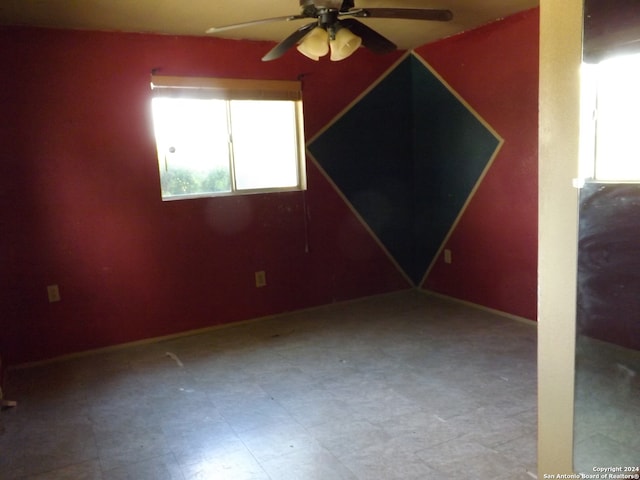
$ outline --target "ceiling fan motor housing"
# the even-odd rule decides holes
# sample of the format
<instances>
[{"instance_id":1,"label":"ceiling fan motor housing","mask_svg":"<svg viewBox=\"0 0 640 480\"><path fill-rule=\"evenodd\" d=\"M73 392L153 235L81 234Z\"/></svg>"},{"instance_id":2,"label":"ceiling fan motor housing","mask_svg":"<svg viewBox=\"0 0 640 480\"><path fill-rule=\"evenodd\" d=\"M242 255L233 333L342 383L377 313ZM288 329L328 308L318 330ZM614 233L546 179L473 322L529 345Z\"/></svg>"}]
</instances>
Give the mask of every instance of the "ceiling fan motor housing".
<instances>
[{"instance_id":1,"label":"ceiling fan motor housing","mask_svg":"<svg viewBox=\"0 0 640 480\"><path fill-rule=\"evenodd\" d=\"M349 47L354 45L357 38L357 48L361 45L377 54L384 54L394 50L398 47L391 41L384 37L368 26L356 19L368 17L396 19L441 21L448 21L452 19L452 11L439 9L377 8L355 8L353 0L299 0L302 14L256 20L231 25L209 28L206 33L216 33L232 29L279 21L287 21L308 18L316 20L299 28L264 55L262 61L268 61L278 59L289 49L300 43L305 37L311 33L324 30L330 41L335 41L339 35L343 46ZM354 49L347 54L331 60L340 60L353 53ZM311 58L319 56L312 52Z\"/></svg>"},{"instance_id":2,"label":"ceiling fan motor housing","mask_svg":"<svg viewBox=\"0 0 640 480\"><path fill-rule=\"evenodd\" d=\"M312 12L319 10L327 9L341 11L347 11L354 7L354 0L299 0L300 6L304 14L311 13L310 17L315 15Z\"/></svg>"}]
</instances>

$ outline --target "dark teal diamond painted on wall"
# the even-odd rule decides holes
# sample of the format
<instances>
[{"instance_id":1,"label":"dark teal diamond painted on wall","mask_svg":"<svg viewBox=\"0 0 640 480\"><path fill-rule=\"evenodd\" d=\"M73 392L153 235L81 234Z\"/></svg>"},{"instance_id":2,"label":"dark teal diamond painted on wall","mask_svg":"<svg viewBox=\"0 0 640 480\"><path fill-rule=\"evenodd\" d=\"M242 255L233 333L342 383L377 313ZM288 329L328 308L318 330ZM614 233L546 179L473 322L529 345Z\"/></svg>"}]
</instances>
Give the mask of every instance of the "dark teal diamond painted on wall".
<instances>
[{"instance_id":1,"label":"dark teal diamond painted on wall","mask_svg":"<svg viewBox=\"0 0 640 480\"><path fill-rule=\"evenodd\" d=\"M419 283L470 195L474 187L501 142L438 78L415 57L411 56L409 60L412 64L412 117L414 130L413 147L415 229L414 238L417 247L412 278Z\"/></svg>"},{"instance_id":2,"label":"dark teal diamond painted on wall","mask_svg":"<svg viewBox=\"0 0 640 480\"><path fill-rule=\"evenodd\" d=\"M414 56L410 55L404 60L364 97L308 146L310 152L415 285L419 283L482 172L499 144L498 139Z\"/></svg>"},{"instance_id":3,"label":"dark teal diamond painted on wall","mask_svg":"<svg viewBox=\"0 0 640 480\"><path fill-rule=\"evenodd\" d=\"M307 148L403 269L413 263L413 192L411 188L413 171L410 159L412 146L411 93L409 87L411 80L411 64L403 61L370 92L356 104Z\"/></svg>"}]
</instances>

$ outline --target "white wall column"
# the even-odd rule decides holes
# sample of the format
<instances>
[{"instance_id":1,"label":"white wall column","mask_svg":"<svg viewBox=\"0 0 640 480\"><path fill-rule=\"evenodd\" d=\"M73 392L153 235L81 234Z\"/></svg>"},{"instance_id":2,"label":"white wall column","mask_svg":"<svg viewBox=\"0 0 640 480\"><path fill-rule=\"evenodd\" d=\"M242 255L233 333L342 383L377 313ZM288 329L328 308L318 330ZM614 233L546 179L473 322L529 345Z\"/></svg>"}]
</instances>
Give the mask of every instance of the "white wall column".
<instances>
[{"instance_id":1,"label":"white wall column","mask_svg":"<svg viewBox=\"0 0 640 480\"><path fill-rule=\"evenodd\" d=\"M539 107L539 199L538 310L538 478L543 479L545 474L572 473L576 295L577 271L578 191L571 183L578 175L579 125L579 71L582 54L582 0L540 0L540 74Z\"/></svg>"}]
</instances>

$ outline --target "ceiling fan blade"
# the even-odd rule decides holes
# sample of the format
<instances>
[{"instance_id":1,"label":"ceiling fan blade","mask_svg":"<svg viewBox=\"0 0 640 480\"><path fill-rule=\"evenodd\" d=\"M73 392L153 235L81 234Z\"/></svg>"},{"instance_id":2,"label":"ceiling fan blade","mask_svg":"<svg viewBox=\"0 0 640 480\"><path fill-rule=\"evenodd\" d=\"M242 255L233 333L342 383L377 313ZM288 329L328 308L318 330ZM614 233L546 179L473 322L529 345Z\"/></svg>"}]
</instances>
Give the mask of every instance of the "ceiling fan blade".
<instances>
[{"instance_id":1,"label":"ceiling fan blade","mask_svg":"<svg viewBox=\"0 0 640 480\"><path fill-rule=\"evenodd\" d=\"M352 18L340 20L340 24L348 29L357 36L361 37L363 46L378 54L384 54L396 50L397 46L392 42L368 26L357 20Z\"/></svg>"},{"instance_id":2,"label":"ceiling fan blade","mask_svg":"<svg viewBox=\"0 0 640 480\"><path fill-rule=\"evenodd\" d=\"M288 21L307 18L309 17L306 15L292 15L288 16L283 16L257 20L240 23L217 27L212 27L204 32L208 34L213 33L217 33L228 30L250 26L281 21Z\"/></svg>"},{"instance_id":3,"label":"ceiling fan blade","mask_svg":"<svg viewBox=\"0 0 640 480\"><path fill-rule=\"evenodd\" d=\"M351 15L355 17L367 18L365 17L376 18L402 19L419 20L442 21L450 21L453 17L451 10L437 9L416 9L394 8L364 8L348 12L341 12L341 15Z\"/></svg>"},{"instance_id":4,"label":"ceiling fan blade","mask_svg":"<svg viewBox=\"0 0 640 480\"><path fill-rule=\"evenodd\" d=\"M295 31L288 37L278 44L271 50L267 54L262 57L262 61L269 61L274 60L280 57L288 50L300 41L307 33L318 25L317 22L312 22L301 27Z\"/></svg>"}]
</instances>

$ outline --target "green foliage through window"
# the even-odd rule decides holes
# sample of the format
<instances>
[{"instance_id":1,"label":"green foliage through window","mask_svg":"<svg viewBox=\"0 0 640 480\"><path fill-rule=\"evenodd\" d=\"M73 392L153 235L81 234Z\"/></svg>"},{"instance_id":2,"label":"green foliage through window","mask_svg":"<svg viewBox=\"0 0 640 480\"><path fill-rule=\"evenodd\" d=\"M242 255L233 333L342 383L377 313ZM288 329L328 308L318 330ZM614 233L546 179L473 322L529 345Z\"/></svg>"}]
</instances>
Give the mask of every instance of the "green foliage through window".
<instances>
[{"instance_id":1,"label":"green foliage through window","mask_svg":"<svg viewBox=\"0 0 640 480\"><path fill-rule=\"evenodd\" d=\"M223 169L217 169L210 172L205 177L194 175L189 169L173 169L161 171L161 186L163 194L175 196L176 195L190 195L211 192L215 193L230 192L230 183L229 172Z\"/></svg>"},{"instance_id":2,"label":"green foliage through window","mask_svg":"<svg viewBox=\"0 0 640 480\"><path fill-rule=\"evenodd\" d=\"M304 185L303 142L299 117L301 110L299 101L279 100L230 100L215 98L156 96L152 102L152 108L162 195L164 200L205 196L302 189Z\"/></svg>"}]
</instances>

